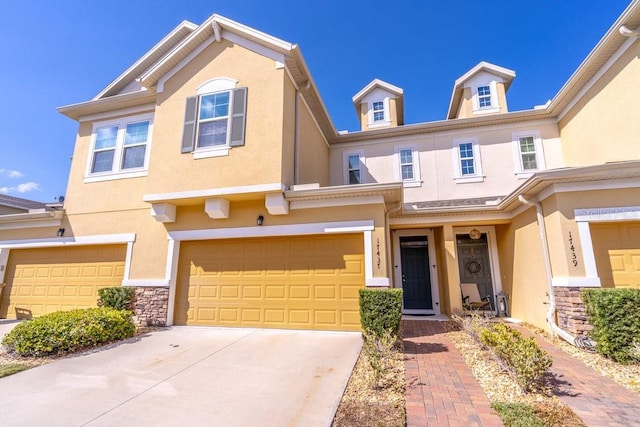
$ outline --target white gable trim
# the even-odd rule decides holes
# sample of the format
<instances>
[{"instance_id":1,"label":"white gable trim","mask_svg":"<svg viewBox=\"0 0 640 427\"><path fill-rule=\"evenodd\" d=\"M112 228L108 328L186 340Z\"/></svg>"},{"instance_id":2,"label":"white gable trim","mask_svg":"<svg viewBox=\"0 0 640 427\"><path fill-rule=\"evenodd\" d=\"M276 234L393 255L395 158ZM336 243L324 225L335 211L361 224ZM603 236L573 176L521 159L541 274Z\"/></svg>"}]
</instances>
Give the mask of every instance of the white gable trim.
<instances>
[{"instance_id":1,"label":"white gable trim","mask_svg":"<svg viewBox=\"0 0 640 427\"><path fill-rule=\"evenodd\" d=\"M174 67L158 80L156 92L159 93L163 92L165 83L179 71L184 67L205 49L212 43L215 41L215 37L212 36L208 38L181 61ZM141 82L144 76L143 76L138 79Z\"/></svg>"},{"instance_id":2,"label":"white gable trim","mask_svg":"<svg viewBox=\"0 0 640 427\"><path fill-rule=\"evenodd\" d=\"M284 55L280 53L249 40L238 35L232 33L228 31L222 30L222 37L227 40L231 42L254 52L271 59L276 61L276 67L278 67L278 63L284 63L285 59Z\"/></svg>"}]
</instances>

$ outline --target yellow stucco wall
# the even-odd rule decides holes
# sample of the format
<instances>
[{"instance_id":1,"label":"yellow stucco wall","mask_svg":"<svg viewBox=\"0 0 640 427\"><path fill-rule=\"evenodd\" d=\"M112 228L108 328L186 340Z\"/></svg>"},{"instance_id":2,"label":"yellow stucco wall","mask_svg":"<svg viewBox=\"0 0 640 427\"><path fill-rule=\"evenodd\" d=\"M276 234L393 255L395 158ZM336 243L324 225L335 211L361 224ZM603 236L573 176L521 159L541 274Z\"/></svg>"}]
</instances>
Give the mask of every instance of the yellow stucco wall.
<instances>
[{"instance_id":1,"label":"yellow stucco wall","mask_svg":"<svg viewBox=\"0 0 640 427\"><path fill-rule=\"evenodd\" d=\"M536 217L535 209L531 207L515 217L510 224L496 225L496 233L501 271L501 280L504 293L508 294L511 312L511 316L530 323L541 328L547 328L546 316L549 299L547 293L548 288L541 243Z\"/></svg>"},{"instance_id":2,"label":"yellow stucco wall","mask_svg":"<svg viewBox=\"0 0 640 427\"><path fill-rule=\"evenodd\" d=\"M284 69L276 67L275 61L224 40L220 43L213 43L165 83L164 92L158 95L155 123L153 147L151 151L147 193L157 193L281 182L282 166ZM243 147L231 148L228 156L200 159L194 159L192 154L180 154L186 97L196 95L198 86L215 77L227 77L237 80L237 87L248 87L245 143ZM173 170L180 173L169 173Z\"/></svg>"},{"instance_id":3,"label":"yellow stucco wall","mask_svg":"<svg viewBox=\"0 0 640 427\"><path fill-rule=\"evenodd\" d=\"M563 143L564 156L568 166L583 166L623 160L640 159L640 123L637 105L640 93L640 41L636 40L633 44L563 118L558 122Z\"/></svg>"},{"instance_id":4,"label":"yellow stucco wall","mask_svg":"<svg viewBox=\"0 0 640 427\"><path fill-rule=\"evenodd\" d=\"M178 207L176 222L165 224L168 231L180 230L217 229L245 227L252 227L256 225L256 219L261 213L264 217L263 227L274 226L283 226L295 224L307 224L323 222L336 222L366 220L373 220L375 229L372 233L373 262L373 277L388 277L387 266L385 223L385 211L383 205L368 205L366 210L361 206L344 206L346 207L291 210L288 215L268 215L264 205L264 200L250 200L252 201L232 202L230 206L230 218L214 220L207 216L202 205ZM377 251L379 241L380 259L379 267ZM265 227L265 236L269 235Z\"/></svg>"},{"instance_id":5,"label":"yellow stucco wall","mask_svg":"<svg viewBox=\"0 0 640 427\"><path fill-rule=\"evenodd\" d=\"M297 184L301 184L318 183L322 186L329 186L329 158L330 160L329 148L315 122L309 110L303 101L299 99L298 106L298 118L299 122L298 126L299 138L298 154L299 162L299 179ZM293 99L290 106L294 105Z\"/></svg>"}]
</instances>

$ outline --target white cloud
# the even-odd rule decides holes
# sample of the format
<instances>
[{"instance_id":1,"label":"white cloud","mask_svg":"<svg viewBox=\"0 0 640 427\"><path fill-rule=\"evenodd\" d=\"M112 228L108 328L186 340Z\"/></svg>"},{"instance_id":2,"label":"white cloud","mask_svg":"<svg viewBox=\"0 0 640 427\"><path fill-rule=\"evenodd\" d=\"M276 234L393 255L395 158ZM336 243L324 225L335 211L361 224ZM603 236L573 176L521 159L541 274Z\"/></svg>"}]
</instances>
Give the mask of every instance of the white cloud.
<instances>
[{"instance_id":1,"label":"white cloud","mask_svg":"<svg viewBox=\"0 0 640 427\"><path fill-rule=\"evenodd\" d=\"M0 174L4 175L6 177L10 178L15 179L23 177L23 175L20 171L14 170L4 169L0 169Z\"/></svg>"},{"instance_id":2,"label":"white cloud","mask_svg":"<svg viewBox=\"0 0 640 427\"><path fill-rule=\"evenodd\" d=\"M27 183L20 184L16 187L16 191L19 193L25 193L30 191L39 190L41 186L37 183L33 182L25 182Z\"/></svg>"},{"instance_id":3,"label":"white cloud","mask_svg":"<svg viewBox=\"0 0 640 427\"><path fill-rule=\"evenodd\" d=\"M17 192L18 193L25 193L36 190L40 190L40 184L33 182L26 182L13 187L9 187L5 186L0 188L0 192L5 194Z\"/></svg>"}]
</instances>

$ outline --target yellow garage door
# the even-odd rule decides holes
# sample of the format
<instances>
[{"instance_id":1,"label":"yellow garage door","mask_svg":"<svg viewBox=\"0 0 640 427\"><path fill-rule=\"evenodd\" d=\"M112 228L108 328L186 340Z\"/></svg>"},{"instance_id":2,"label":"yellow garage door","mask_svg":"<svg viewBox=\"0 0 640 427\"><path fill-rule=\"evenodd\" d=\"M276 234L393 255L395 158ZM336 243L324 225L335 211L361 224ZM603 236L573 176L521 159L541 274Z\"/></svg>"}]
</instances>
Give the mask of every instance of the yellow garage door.
<instances>
[{"instance_id":1,"label":"yellow garage door","mask_svg":"<svg viewBox=\"0 0 640 427\"><path fill-rule=\"evenodd\" d=\"M592 239L597 269L603 287L627 287L640 288L640 223L614 223L610 224L591 224Z\"/></svg>"},{"instance_id":2,"label":"yellow garage door","mask_svg":"<svg viewBox=\"0 0 640 427\"><path fill-rule=\"evenodd\" d=\"M175 324L261 327L326 330L360 330L358 290L364 286L364 263L362 235L315 236L243 239L185 242L181 243L174 320Z\"/></svg>"},{"instance_id":3,"label":"yellow garage door","mask_svg":"<svg viewBox=\"0 0 640 427\"><path fill-rule=\"evenodd\" d=\"M97 290L103 287L120 286L123 278L126 245L110 245L108 246L77 246L66 248L46 248L11 250L9 257L5 279L6 285L2 292L2 303L0 307L0 316L6 318L23 318L57 311L96 306Z\"/></svg>"}]
</instances>

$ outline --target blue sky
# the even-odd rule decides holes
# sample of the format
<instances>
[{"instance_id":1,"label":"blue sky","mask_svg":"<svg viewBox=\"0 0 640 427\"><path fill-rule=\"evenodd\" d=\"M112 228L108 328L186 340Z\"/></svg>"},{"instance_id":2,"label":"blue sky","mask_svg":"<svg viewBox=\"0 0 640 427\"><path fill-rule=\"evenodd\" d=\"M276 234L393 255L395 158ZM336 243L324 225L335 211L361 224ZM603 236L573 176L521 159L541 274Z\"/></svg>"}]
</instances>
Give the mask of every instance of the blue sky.
<instances>
[{"instance_id":1,"label":"blue sky","mask_svg":"<svg viewBox=\"0 0 640 427\"><path fill-rule=\"evenodd\" d=\"M77 127L75 122L57 113L56 107L89 100L184 19L199 24L214 12L300 46L336 129L358 130L358 124L351 97L376 77L404 89L406 124L445 119L454 80L482 60L515 70L517 75L508 94L510 111L529 109L552 98L628 4L630 0L483 0L444 1L426 0L318 0L314 2L295 0L164 0L160 1L122 0L99 1L65 0L22 0L4 2L0 18L0 193L47 202L65 193Z\"/></svg>"}]
</instances>

